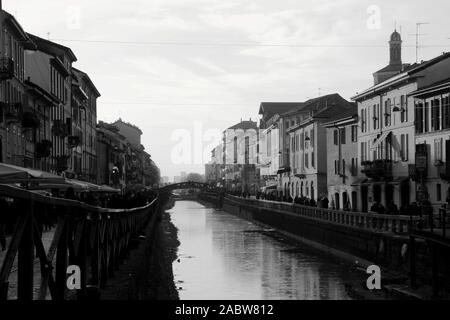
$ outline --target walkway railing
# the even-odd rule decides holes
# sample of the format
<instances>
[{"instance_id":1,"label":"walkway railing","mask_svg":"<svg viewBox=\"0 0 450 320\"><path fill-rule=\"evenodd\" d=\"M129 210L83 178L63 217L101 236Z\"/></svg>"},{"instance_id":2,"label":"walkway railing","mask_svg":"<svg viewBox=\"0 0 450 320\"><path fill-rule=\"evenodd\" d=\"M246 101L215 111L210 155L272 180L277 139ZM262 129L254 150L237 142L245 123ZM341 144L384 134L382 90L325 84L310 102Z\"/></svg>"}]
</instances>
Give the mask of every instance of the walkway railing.
<instances>
[{"instance_id":1,"label":"walkway railing","mask_svg":"<svg viewBox=\"0 0 450 320\"><path fill-rule=\"evenodd\" d=\"M410 225L415 224L420 221L420 217L416 217L395 215L387 215L371 213L367 213L351 212L311 207L288 203L250 199L246 199L227 195L226 200L239 205L255 207L275 211L281 211L295 214L304 217L324 221L335 224L364 229L377 232L389 232L399 234L408 234ZM212 192L210 196L215 196Z\"/></svg>"},{"instance_id":2,"label":"walkway railing","mask_svg":"<svg viewBox=\"0 0 450 320\"><path fill-rule=\"evenodd\" d=\"M8 250L1 260L0 279L0 301L16 297L20 300L45 299L62 300L68 298L69 291L66 283L68 276L68 266L75 265L79 267L81 288L76 291L78 298L84 298L89 287L105 287L108 280L114 273L122 259L126 256L131 240L140 235L149 221L155 219L158 205L158 199L153 200L148 206L132 209L107 209L89 206L81 202L48 197L10 186L0 185L0 196L14 199L14 211L9 214L15 224L15 228L9 242ZM43 226L56 223L56 228L51 228L46 233ZM3 216L7 212L0 212Z\"/></svg>"}]
</instances>

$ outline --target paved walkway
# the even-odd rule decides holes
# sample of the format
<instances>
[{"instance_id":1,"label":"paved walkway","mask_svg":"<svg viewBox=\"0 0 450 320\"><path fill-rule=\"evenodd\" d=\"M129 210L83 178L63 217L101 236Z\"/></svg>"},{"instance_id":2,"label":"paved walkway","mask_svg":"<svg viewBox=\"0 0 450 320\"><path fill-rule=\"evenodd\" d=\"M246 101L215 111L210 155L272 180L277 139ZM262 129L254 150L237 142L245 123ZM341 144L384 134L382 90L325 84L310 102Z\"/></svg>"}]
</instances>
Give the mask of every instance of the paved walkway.
<instances>
[{"instance_id":1,"label":"paved walkway","mask_svg":"<svg viewBox=\"0 0 450 320\"><path fill-rule=\"evenodd\" d=\"M17 280L18 260L16 255L14 263L8 280L9 282L8 300L12 300L17 299ZM38 258L36 258L34 264L34 299L37 299L39 294L41 282L40 264ZM55 229L50 229L52 230L44 232L42 236L42 240L44 247L47 252L51 244L53 237ZM2 266L7 251L0 251L0 266ZM7 237L7 245L9 246L12 237ZM48 290L47 292L47 299L50 298Z\"/></svg>"}]
</instances>

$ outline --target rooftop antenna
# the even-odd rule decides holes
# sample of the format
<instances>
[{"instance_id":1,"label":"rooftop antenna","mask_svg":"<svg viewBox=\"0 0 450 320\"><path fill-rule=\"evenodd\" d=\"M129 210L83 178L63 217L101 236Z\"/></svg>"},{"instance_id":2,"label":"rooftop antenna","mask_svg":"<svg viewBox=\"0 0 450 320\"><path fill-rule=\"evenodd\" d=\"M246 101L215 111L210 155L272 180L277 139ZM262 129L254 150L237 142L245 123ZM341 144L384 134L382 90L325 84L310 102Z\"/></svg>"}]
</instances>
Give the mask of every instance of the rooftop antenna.
<instances>
[{"instance_id":1,"label":"rooftop antenna","mask_svg":"<svg viewBox=\"0 0 450 320\"><path fill-rule=\"evenodd\" d=\"M418 63L419 57L418 59L419 51L419 47L420 49L419 42L419 36L424 35L426 34L420 34L419 32L420 26L429 24L431 23L425 22L417 22L416 25L416 32L415 34L411 34L411 36L415 36L416 38L416 63Z\"/></svg>"},{"instance_id":2,"label":"rooftop antenna","mask_svg":"<svg viewBox=\"0 0 450 320\"><path fill-rule=\"evenodd\" d=\"M320 98L321 94L321 88L318 88L318 95Z\"/></svg>"},{"instance_id":3,"label":"rooftop antenna","mask_svg":"<svg viewBox=\"0 0 450 320\"><path fill-rule=\"evenodd\" d=\"M50 42L50 32L47 32L47 38Z\"/></svg>"}]
</instances>

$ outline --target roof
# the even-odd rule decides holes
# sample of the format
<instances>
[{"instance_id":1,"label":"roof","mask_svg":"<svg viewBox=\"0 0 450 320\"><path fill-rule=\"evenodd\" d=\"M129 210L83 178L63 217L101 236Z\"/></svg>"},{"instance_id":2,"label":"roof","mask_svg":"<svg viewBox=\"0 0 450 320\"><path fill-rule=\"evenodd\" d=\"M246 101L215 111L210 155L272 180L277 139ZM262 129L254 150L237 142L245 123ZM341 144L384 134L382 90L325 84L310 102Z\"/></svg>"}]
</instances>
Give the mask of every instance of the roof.
<instances>
[{"instance_id":1,"label":"roof","mask_svg":"<svg viewBox=\"0 0 450 320\"><path fill-rule=\"evenodd\" d=\"M241 121L241 122L227 129L239 129L246 130L253 129L257 129L257 122L249 121Z\"/></svg>"},{"instance_id":2,"label":"roof","mask_svg":"<svg viewBox=\"0 0 450 320\"><path fill-rule=\"evenodd\" d=\"M348 108L348 109L341 112L336 116L329 122L328 122L322 125L325 127L333 127L337 125L341 125L343 123L347 124L349 123L356 122L358 117L358 112L356 104L353 104L353 107Z\"/></svg>"},{"instance_id":3,"label":"roof","mask_svg":"<svg viewBox=\"0 0 450 320\"><path fill-rule=\"evenodd\" d=\"M29 36L23 29L19 23L15 18L14 16L7 12L3 10L0 11L5 15L5 21L10 23L11 26L16 30L17 34L21 37L25 47L27 49L35 50L36 49L36 45L35 44Z\"/></svg>"},{"instance_id":4,"label":"roof","mask_svg":"<svg viewBox=\"0 0 450 320\"><path fill-rule=\"evenodd\" d=\"M418 64L414 64L409 66L400 73L378 84L371 87L356 95L351 99L355 101L369 94L371 94L386 87L389 87L396 84L396 83L401 82L410 78L417 73L429 67L446 59L450 58L450 52L447 52L432 59Z\"/></svg>"},{"instance_id":5,"label":"roof","mask_svg":"<svg viewBox=\"0 0 450 320\"><path fill-rule=\"evenodd\" d=\"M335 94L331 94L311 99L298 105L294 108L282 114L284 115L288 115L299 112L303 112L316 110L320 110L334 104L350 103L339 95L338 93L333 93Z\"/></svg>"},{"instance_id":6,"label":"roof","mask_svg":"<svg viewBox=\"0 0 450 320\"><path fill-rule=\"evenodd\" d=\"M265 114L266 115L271 116L275 114L282 114L292 109L297 107L303 103L300 102L261 102L260 107L259 114L261 115Z\"/></svg>"},{"instance_id":7,"label":"roof","mask_svg":"<svg viewBox=\"0 0 450 320\"><path fill-rule=\"evenodd\" d=\"M313 118L318 119L329 119L330 121L355 115L357 115L357 106L355 103L351 103L345 100L340 102L323 109L314 115Z\"/></svg>"},{"instance_id":8,"label":"roof","mask_svg":"<svg viewBox=\"0 0 450 320\"><path fill-rule=\"evenodd\" d=\"M73 73L78 77L79 76L84 78L94 92L96 93L97 97L100 97L101 95L88 75L88 74L76 68L72 67L72 68Z\"/></svg>"},{"instance_id":9,"label":"roof","mask_svg":"<svg viewBox=\"0 0 450 320\"><path fill-rule=\"evenodd\" d=\"M51 54L56 54L52 51L55 49L59 50L67 54L72 61L73 62L77 61L77 58L73 52L70 48L54 42L44 39L32 34L28 33L27 34L36 44L38 49Z\"/></svg>"},{"instance_id":10,"label":"roof","mask_svg":"<svg viewBox=\"0 0 450 320\"><path fill-rule=\"evenodd\" d=\"M118 120L113 123L112 124L112 125L116 125L120 123L136 130L142 135L143 133L141 129L135 125L131 124L132 123L124 122L120 117Z\"/></svg>"}]
</instances>

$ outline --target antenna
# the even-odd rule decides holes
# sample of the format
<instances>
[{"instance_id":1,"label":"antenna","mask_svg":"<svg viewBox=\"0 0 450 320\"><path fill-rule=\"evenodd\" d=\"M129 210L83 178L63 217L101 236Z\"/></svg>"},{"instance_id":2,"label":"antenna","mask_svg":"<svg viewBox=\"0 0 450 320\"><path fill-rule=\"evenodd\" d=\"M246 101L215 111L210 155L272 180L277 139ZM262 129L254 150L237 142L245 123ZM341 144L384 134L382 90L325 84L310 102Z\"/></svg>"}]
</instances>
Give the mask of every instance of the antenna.
<instances>
[{"instance_id":1,"label":"antenna","mask_svg":"<svg viewBox=\"0 0 450 320\"><path fill-rule=\"evenodd\" d=\"M411 36L415 36L416 38L416 63L418 63L419 58L418 60L419 48L420 48L419 43L419 37L420 35L424 35L426 34L421 34L419 33L419 29L421 25L426 25L431 23L425 22L417 22L416 25L416 34L412 34Z\"/></svg>"}]
</instances>

